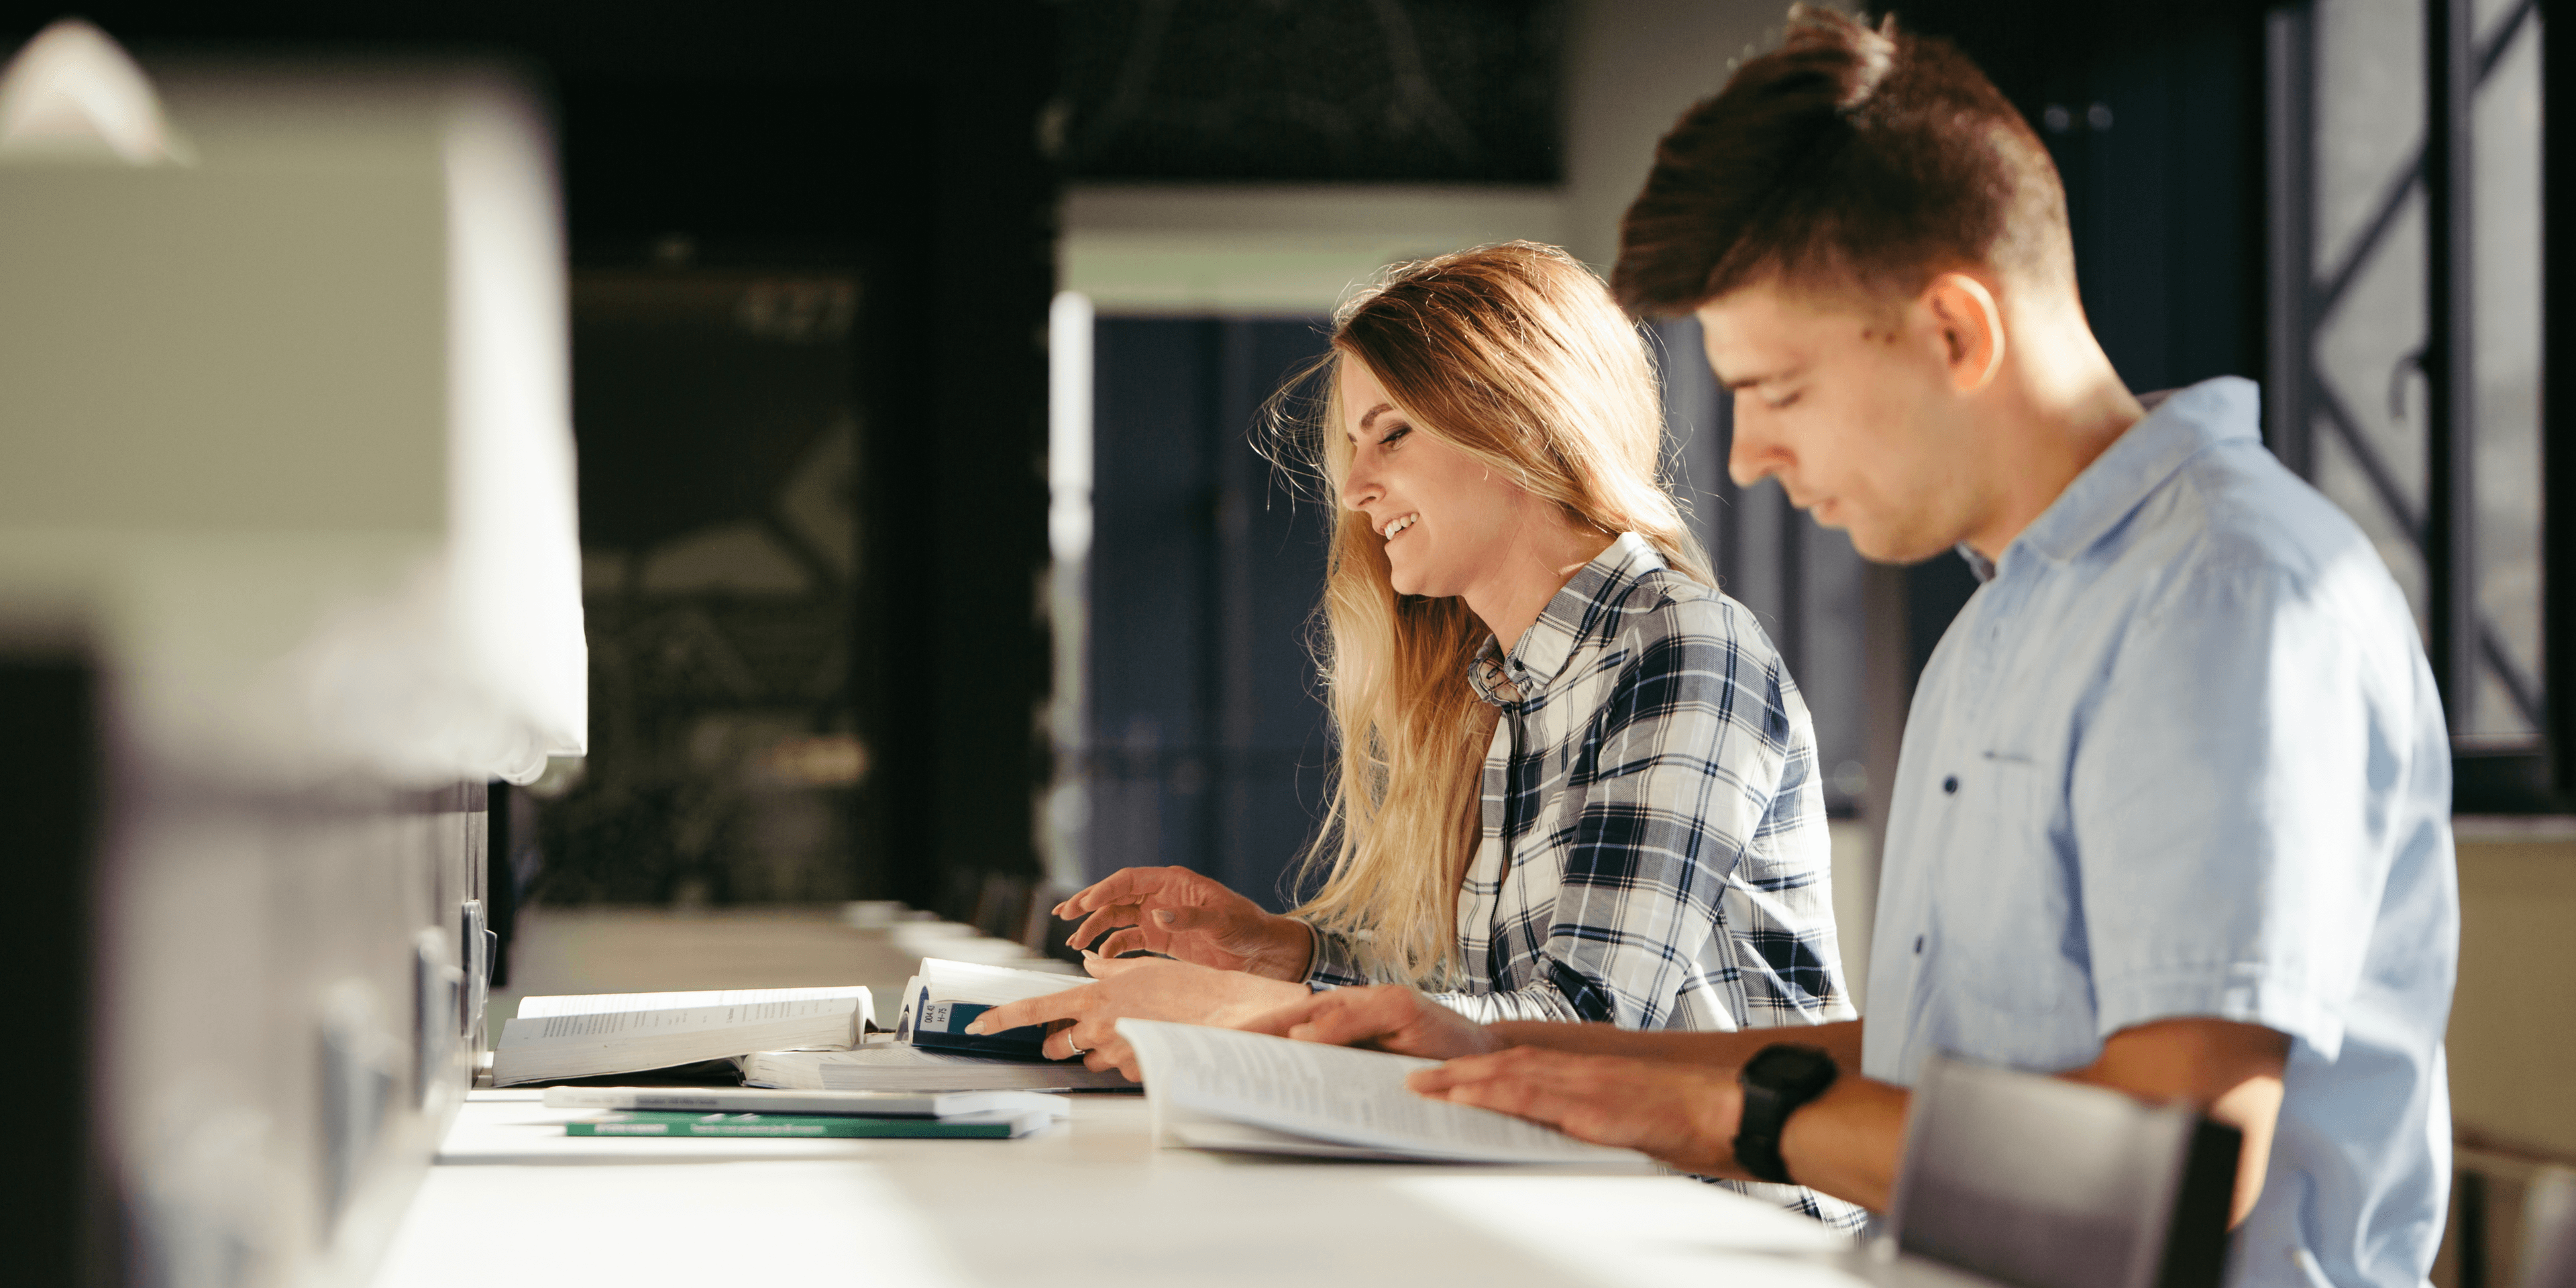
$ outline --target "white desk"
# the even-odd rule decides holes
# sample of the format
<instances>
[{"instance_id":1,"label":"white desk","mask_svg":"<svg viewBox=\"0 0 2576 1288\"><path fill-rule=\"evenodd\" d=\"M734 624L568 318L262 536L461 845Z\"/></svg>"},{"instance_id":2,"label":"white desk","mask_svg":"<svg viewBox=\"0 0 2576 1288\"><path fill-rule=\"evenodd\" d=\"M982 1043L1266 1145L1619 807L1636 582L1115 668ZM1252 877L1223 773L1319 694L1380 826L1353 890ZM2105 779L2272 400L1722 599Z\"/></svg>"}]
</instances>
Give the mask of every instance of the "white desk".
<instances>
[{"instance_id":1,"label":"white desk","mask_svg":"<svg viewBox=\"0 0 2576 1288\"><path fill-rule=\"evenodd\" d=\"M480 1092L467 1105L413 1204L376 1280L380 1288L748 1283L744 1276L926 1288L1257 1285L1346 1288L1368 1285L1750 1285L1971 1284L1933 1269L1873 1264L1813 1222L1684 1178L1638 1173L1305 1162L1154 1148L1140 1096L1078 1096L1073 1119L1025 1140L662 1140L565 1137L560 1124L587 1111L546 1110L531 1092Z\"/></svg>"}]
</instances>

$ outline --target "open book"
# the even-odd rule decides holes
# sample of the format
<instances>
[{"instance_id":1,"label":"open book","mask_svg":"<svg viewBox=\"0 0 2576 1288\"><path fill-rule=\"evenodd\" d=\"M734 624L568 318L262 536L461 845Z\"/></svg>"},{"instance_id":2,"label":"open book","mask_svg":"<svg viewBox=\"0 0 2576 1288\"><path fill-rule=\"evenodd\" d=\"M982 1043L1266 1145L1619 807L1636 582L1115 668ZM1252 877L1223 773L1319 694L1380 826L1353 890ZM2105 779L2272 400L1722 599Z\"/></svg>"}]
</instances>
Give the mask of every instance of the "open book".
<instances>
[{"instance_id":1,"label":"open book","mask_svg":"<svg viewBox=\"0 0 2576 1288\"><path fill-rule=\"evenodd\" d=\"M741 1055L748 1052L794 1048L846 1049L856 1045L872 1007L866 987L837 987L541 997L525 998L495 1045L492 1070L495 1085L626 1073Z\"/></svg>"},{"instance_id":2,"label":"open book","mask_svg":"<svg viewBox=\"0 0 2576 1288\"><path fill-rule=\"evenodd\" d=\"M895 1030L896 1040L931 1050L1023 1060L1043 1060L1044 1026L1029 1025L990 1035L970 1035L965 1026L994 1006L1055 993L1091 983L1086 975L1036 971L926 957L904 990Z\"/></svg>"},{"instance_id":3,"label":"open book","mask_svg":"<svg viewBox=\"0 0 2576 1288\"><path fill-rule=\"evenodd\" d=\"M1230 1030L1123 1018L1116 1027L1136 1051L1144 1072L1156 1136L1166 1143L1222 1150L1419 1161L1654 1166L1643 1154L1580 1142L1555 1130L1496 1112L1419 1097L1404 1086L1406 1075L1435 1061Z\"/></svg>"}]
</instances>

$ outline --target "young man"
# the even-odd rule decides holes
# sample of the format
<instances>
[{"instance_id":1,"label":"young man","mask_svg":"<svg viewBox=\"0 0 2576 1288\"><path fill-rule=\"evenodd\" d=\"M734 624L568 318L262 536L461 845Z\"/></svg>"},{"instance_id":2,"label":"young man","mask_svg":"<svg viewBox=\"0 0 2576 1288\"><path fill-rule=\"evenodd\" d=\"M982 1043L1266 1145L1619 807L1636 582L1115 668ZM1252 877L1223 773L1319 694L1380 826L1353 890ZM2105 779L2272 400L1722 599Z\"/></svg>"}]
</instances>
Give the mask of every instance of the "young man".
<instances>
[{"instance_id":1,"label":"young man","mask_svg":"<svg viewBox=\"0 0 2576 1288\"><path fill-rule=\"evenodd\" d=\"M1866 1021L1807 1029L1804 1053L1772 1049L1778 1034L1651 1034L1580 1025L1472 1024L1399 988L1325 992L1261 1022L1270 1031L1453 1058L1416 1088L1650 1151L1689 1171L1786 1180L1883 1208L1900 1161L1908 1082L1934 1050L2163 1098L2188 1097L2245 1132L2233 1277L2242 1284L2420 1284L2442 1231L2450 1139L2442 1049L2458 941L2447 734L2407 603L2359 530L2260 447L2254 387L2217 379L2143 407L2120 383L2080 311L2061 186L2043 146L1984 76L1947 45L1802 9L1781 50L1754 61L1672 130L1626 223L1614 288L1634 311L1697 312L1712 365L1737 400L1732 474L1746 486L1768 476L1871 559L1909 563L1959 548L1985 579L1922 675L1905 735L1884 864Z\"/></svg>"}]
</instances>

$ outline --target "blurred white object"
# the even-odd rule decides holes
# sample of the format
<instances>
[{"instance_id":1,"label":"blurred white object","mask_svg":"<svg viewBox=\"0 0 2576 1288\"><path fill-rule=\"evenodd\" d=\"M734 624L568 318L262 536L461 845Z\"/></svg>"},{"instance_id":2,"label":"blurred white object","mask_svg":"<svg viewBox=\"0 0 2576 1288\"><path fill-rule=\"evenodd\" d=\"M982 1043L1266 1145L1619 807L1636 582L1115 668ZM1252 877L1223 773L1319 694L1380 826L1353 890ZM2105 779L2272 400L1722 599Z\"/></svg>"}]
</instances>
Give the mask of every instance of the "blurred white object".
<instances>
[{"instance_id":1,"label":"blurred white object","mask_svg":"<svg viewBox=\"0 0 2576 1288\"><path fill-rule=\"evenodd\" d=\"M1034 956L1024 946L1012 941L984 937L971 926L943 921L896 922L887 930L890 942L907 956L933 957L980 964L995 965L1025 962Z\"/></svg>"},{"instance_id":2,"label":"blurred white object","mask_svg":"<svg viewBox=\"0 0 2576 1288\"><path fill-rule=\"evenodd\" d=\"M92 24L75 18L54 22L29 42L0 74L0 158L32 154L50 159L91 158L144 166L187 159L170 129L158 98L143 73L119 45Z\"/></svg>"},{"instance_id":3,"label":"blurred white object","mask_svg":"<svg viewBox=\"0 0 2576 1288\"><path fill-rule=\"evenodd\" d=\"M549 758L586 751L587 699L570 418L565 265L549 129L540 108L509 79L469 68L165 69L158 91L95 28L58 24L17 57L0 100L55 138L78 116L125 156L177 127L197 154L188 166L100 166L96 150L18 150L0 175L0 428L0 626L24 631L31 616L99 621L137 743L216 776L311 782L352 771L407 784L537 778Z\"/></svg>"}]
</instances>

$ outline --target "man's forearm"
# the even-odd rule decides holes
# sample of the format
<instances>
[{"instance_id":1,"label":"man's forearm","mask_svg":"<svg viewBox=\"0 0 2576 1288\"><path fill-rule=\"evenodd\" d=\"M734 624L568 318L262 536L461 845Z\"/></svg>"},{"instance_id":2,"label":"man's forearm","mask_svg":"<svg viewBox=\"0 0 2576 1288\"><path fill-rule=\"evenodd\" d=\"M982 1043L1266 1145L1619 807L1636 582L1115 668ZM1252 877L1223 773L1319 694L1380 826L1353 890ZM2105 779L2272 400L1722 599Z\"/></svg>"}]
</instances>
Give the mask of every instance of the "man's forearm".
<instances>
[{"instance_id":1,"label":"man's forearm","mask_svg":"<svg viewBox=\"0 0 2576 1288\"><path fill-rule=\"evenodd\" d=\"M1486 1026L1501 1047L1528 1046L1585 1054L1609 1055L1731 1067L1741 1066L1764 1047L1779 1043L1809 1044L1826 1050L1847 1073L1856 1076L1861 1063L1862 1021L1852 1021L1809 1027L1754 1029L1730 1032L1627 1031L1605 1023L1503 1021Z\"/></svg>"},{"instance_id":2,"label":"man's forearm","mask_svg":"<svg viewBox=\"0 0 2576 1288\"><path fill-rule=\"evenodd\" d=\"M1848 1070L1824 1095L1789 1117L1781 1138L1781 1155L1792 1181L1879 1212L1887 1210L1901 1162L1910 1097L1905 1089L1861 1077L1855 1068Z\"/></svg>"}]
</instances>

